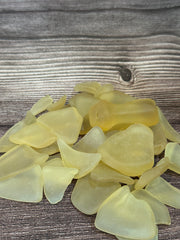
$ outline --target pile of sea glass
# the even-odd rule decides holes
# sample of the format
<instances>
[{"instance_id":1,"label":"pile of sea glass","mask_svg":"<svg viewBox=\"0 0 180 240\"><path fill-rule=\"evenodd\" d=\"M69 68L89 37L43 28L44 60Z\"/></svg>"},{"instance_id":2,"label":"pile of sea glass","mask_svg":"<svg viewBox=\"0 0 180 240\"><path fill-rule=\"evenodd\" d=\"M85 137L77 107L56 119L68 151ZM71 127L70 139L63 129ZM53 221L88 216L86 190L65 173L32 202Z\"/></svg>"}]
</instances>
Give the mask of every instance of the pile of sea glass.
<instances>
[{"instance_id":1,"label":"pile of sea glass","mask_svg":"<svg viewBox=\"0 0 180 240\"><path fill-rule=\"evenodd\" d=\"M78 179L71 195L72 204L79 210L87 215L96 214L95 225L100 230L116 236L120 240L153 240L158 239L157 224L170 224L171 220L166 205L176 208L180 208L180 190L173 186L160 176L168 169L180 174L180 134L170 125L161 111L152 99L136 99L122 92L113 89L111 84L100 85L96 82L86 82L75 85L76 94L66 103L66 96L61 97L56 103L50 96L45 96L35 103L27 113L24 119L10 128L0 140L0 152L4 153L0 158L0 197L17 201L32 202L38 202L42 200L43 192L50 203L55 204L61 201L66 189L73 179ZM165 156L155 163L155 155Z\"/></svg>"}]
</instances>

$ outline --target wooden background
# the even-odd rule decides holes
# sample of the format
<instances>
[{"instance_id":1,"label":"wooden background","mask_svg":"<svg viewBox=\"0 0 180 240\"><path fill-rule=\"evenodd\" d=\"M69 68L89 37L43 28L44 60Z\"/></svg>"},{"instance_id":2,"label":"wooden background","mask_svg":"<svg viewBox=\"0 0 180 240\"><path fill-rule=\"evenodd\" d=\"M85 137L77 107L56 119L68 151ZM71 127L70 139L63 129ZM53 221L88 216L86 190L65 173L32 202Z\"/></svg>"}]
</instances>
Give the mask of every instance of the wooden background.
<instances>
[{"instance_id":1,"label":"wooden background","mask_svg":"<svg viewBox=\"0 0 180 240\"><path fill-rule=\"evenodd\" d=\"M52 0L0 0L0 137L13 124L21 119L33 103L41 97L49 93L56 99L65 94L72 95L74 85L79 82L94 80L104 83L112 83L118 89L138 97L152 97L161 108L173 126L180 132L180 0L153 0L149 1L137 0ZM70 197L74 182L68 189L62 202L56 205L51 205L44 199L40 204L33 204L21 203L0 199L0 240L16 239L37 240L45 239L98 240L108 240L116 238L96 230L94 226L94 216L86 216L77 211L71 204ZM159 240L180 240L180 211L169 208L172 220L172 226L159 226ZM169 171L163 176L175 186L180 188L180 179L178 175ZM128 75L131 71L131 80L127 82Z\"/></svg>"}]
</instances>

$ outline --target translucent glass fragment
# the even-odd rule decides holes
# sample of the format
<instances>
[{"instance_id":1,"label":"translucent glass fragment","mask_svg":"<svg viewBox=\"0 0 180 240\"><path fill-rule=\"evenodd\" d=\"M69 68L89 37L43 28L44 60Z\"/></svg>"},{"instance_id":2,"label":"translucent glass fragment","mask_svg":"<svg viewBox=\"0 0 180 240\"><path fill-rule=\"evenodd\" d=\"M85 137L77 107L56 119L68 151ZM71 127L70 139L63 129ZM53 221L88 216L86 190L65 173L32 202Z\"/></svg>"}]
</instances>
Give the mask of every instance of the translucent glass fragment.
<instances>
[{"instance_id":1,"label":"translucent glass fragment","mask_svg":"<svg viewBox=\"0 0 180 240\"><path fill-rule=\"evenodd\" d=\"M179 174L180 174L180 145L177 143L169 143L166 145L165 152L165 156L169 158L170 164L169 169Z\"/></svg>"},{"instance_id":2,"label":"translucent glass fragment","mask_svg":"<svg viewBox=\"0 0 180 240\"><path fill-rule=\"evenodd\" d=\"M55 111L63 108L65 105L67 97L65 94L64 96L63 96L56 102L50 104L47 108L48 111Z\"/></svg>"},{"instance_id":3,"label":"translucent glass fragment","mask_svg":"<svg viewBox=\"0 0 180 240\"><path fill-rule=\"evenodd\" d=\"M78 179L71 195L71 200L73 205L80 211L88 215L95 214L100 206L104 200L116 190L120 187L120 184L116 183L112 183L106 184L108 183L101 184L97 182L92 180L89 176L85 176L84 178Z\"/></svg>"},{"instance_id":4,"label":"translucent glass fragment","mask_svg":"<svg viewBox=\"0 0 180 240\"><path fill-rule=\"evenodd\" d=\"M157 155L158 155L163 152L166 146L167 142L167 140L164 133L163 128L161 124L162 123L160 123L156 124L157 125L151 127L152 131L153 131L154 141L154 154Z\"/></svg>"},{"instance_id":5,"label":"translucent glass fragment","mask_svg":"<svg viewBox=\"0 0 180 240\"><path fill-rule=\"evenodd\" d=\"M45 96L38 100L32 107L30 111L31 111L31 112L34 116L44 111L53 103L53 98L52 100L51 96L47 95L48 96Z\"/></svg>"}]
</instances>

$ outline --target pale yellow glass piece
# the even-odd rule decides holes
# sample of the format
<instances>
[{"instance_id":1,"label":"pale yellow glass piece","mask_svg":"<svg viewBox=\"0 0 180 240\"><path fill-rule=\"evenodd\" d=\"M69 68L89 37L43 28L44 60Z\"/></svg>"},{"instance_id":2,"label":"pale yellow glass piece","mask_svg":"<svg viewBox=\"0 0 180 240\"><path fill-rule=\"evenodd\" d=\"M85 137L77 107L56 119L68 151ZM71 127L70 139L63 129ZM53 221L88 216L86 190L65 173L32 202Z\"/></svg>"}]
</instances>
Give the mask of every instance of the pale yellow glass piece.
<instances>
[{"instance_id":1,"label":"pale yellow glass piece","mask_svg":"<svg viewBox=\"0 0 180 240\"><path fill-rule=\"evenodd\" d=\"M63 108L65 105L67 97L65 94L64 96L63 96L57 101L48 106L47 109L49 111L55 111Z\"/></svg>"},{"instance_id":2,"label":"pale yellow glass piece","mask_svg":"<svg viewBox=\"0 0 180 240\"><path fill-rule=\"evenodd\" d=\"M154 126L151 127L152 132L153 130L154 142L154 154L157 155L158 155L163 152L166 146L167 142L167 140L164 133L163 128L160 122Z\"/></svg>"},{"instance_id":3,"label":"pale yellow glass piece","mask_svg":"<svg viewBox=\"0 0 180 240\"><path fill-rule=\"evenodd\" d=\"M89 118L90 124L92 127L97 126L101 127L103 131L107 131L121 124L130 124L139 123L144 124L148 126L152 126L157 124L159 121L159 117L157 108L154 101L151 99L138 99L122 104L115 104L102 100L100 101L96 104L91 107L89 113Z\"/></svg>"},{"instance_id":4,"label":"pale yellow glass piece","mask_svg":"<svg viewBox=\"0 0 180 240\"><path fill-rule=\"evenodd\" d=\"M69 103L71 106L76 108L81 115L83 117L84 117L88 114L90 107L91 107L99 101L99 99L95 98L92 94L84 93L80 93L73 96L73 97L69 99Z\"/></svg>"},{"instance_id":5,"label":"pale yellow glass piece","mask_svg":"<svg viewBox=\"0 0 180 240\"><path fill-rule=\"evenodd\" d=\"M52 100L51 96L47 95L48 96L45 96L38 100L32 107L30 111L31 111L31 112L34 116L46 110L47 110L47 109L53 102L53 98Z\"/></svg>"},{"instance_id":6,"label":"pale yellow glass piece","mask_svg":"<svg viewBox=\"0 0 180 240\"><path fill-rule=\"evenodd\" d=\"M27 111L25 118L23 120L25 124L25 125L29 125L36 122L36 117L30 112L32 111Z\"/></svg>"},{"instance_id":7,"label":"pale yellow glass piece","mask_svg":"<svg viewBox=\"0 0 180 240\"><path fill-rule=\"evenodd\" d=\"M37 152L30 147L25 145L19 145L21 146L17 146L7 152L0 157L0 179L2 179L10 177L16 175L21 172L22 172L31 167L36 163L38 164L42 164L48 159L48 155L46 154L41 154Z\"/></svg>"},{"instance_id":8,"label":"pale yellow glass piece","mask_svg":"<svg viewBox=\"0 0 180 240\"><path fill-rule=\"evenodd\" d=\"M50 145L44 148L35 148L36 151L40 153L45 153L49 155L52 155L59 152L59 148L57 144L57 142L55 142Z\"/></svg>"},{"instance_id":9,"label":"pale yellow glass piece","mask_svg":"<svg viewBox=\"0 0 180 240\"><path fill-rule=\"evenodd\" d=\"M116 90L112 91L110 91L106 93L101 94L99 97L101 100L106 100L104 101L110 102L116 104L120 104L129 102L134 100L136 99L131 96L120 91Z\"/></svg>"},{"instance_id":10,"label":"pale yellow glass piece","mask_svg":"<svg viewBox=\"0 0 180 240\"><path fill-rule=\"evenodd\" d=\"M89 176L85 176L84 178L78 179L71 195L71 200L73 205L80 211L88 215L95 214L102 203L102 202L116 190L120 187L120 184L116 183L101 184L97 182L92 180Z\"/></svg>"},{"instance_id":11,"label":"pale yellow glass piece","mask_svg":"<svg viewBox=\"0 0 180 240\"><path fill-rule=\"evenodd\" d=\"M57 137L51 131L51 130L41 124L37 122L33 123L24 127L9 137L10 141L17 144L25 144L35 148L43 148L48 146L55 142Z\"/></svg>"},{"instance_id":12,"label":"pale yellow glass piece","mask_svg":"<svg viewBox=\"0 0 180 240\"><path fill-rule=\"evenodd\" d=\"M6 152L10 150L11 149L16 146L16 144L11 142L9 139L10 136L18 131L25 126L25 125L24 121L20 121L17 123L8 130L0 139L0 152Z\"/></svg>"},{"instance_id":13,"label":"pale yellow glass piece","mask_svg":"<svg viewBox=\"0 0 180 240\"><path fill-rule=\"evenodd\" d=\"M165 204L175 208L180 209L180 190L177 188L173 186L161 177L157 177L159 178L154 179L151 183L146 186L146 190L148 191L161 202Z\"/></svg>"},{"instance_id":14,"label":"pale yellow glass piece","mask_svg":"<svg viewBox=\"0 0 180 240\"><path fill-rule=\"evenodd\" d=\"M120 132L118 131L120 130L109 130L111 131L107 131L105 134L106 137L108 138L115 134L116 133Z\"/></svg>"},{"instance_id":15,"label":"pale yellow glass piece","mask_svg":"<svg viewBox=\"0 0 180 240\"><path fill-rule=\"evenodd\" d=\"M149 192L143 189L139 190L136 190L131 193L137 198L146 201L150 206L154 214L156 222L156 224L162 224L169 225L171 224L171 220L168 209L166 206L157 199Z\"/></svg>"},{"instance_id":16,"label":"pale yellow glass piece","mask_svg":"<svg viewBox=\"0 0 180 240\"><path fill-rule=\"evenodd\" d=\"M98 152L101 153L103 162L112 168L121 173L128 176L139 176L144 172L152 167L154 163L154 155L153 138L153 134L150 128L146 127L145 125L139 124L133 124L125 130L121 131L115 134L110 137L99 147Z\"/></svg>"},{"instance_id":17,"label":"pale yellow glass piece","mask_svg":"<svg viewBox=\"0 0 180 240\"><path fill-rule=\"evenodd\" d=\"M180 174L180 145L177 143L169 143L166 145L165 152L165 156L169 158L169 160L170 164L169 169L179 174Z\"/></svg>"},{"instance_id":18,"label":"pale yellow glass piece","mask_svg":"<svg viewBox=\"0 0 180 240\"><path fill-rule=\"evenodd\" d=\"M88 133L92 127L91 126L89 122L89 118L88 113L83 119L82 127L81 128L80 135L84 135Z\"/></svg>"},{"instance_id":19,"label":"pale yellow glass piece","mask_svg":"<svg viewBox=\"0 0 180 240\"><path fill-rule=\"evenodd\" d=\"M101 85L101 87L97 89L96 94L95 92L95 97L98 97L109 92L112 92L114 88L112 84L105 84Z\"/></svg>"},{"instance_id":20,"label":"pale yellow glass piece","mask_svg":"<svg viewBox=\"0 0 180 240\"><path fill-rule=\"evenodd\" d=\"M106 139L106 136L105 136L103 131L98 127L94 127L83 137L73 146L73 150L74 149L78 151L93 153L97 152L98 147L102 144L103 144Z\"/></svg>"},{"instance_id":21,"label":"pale yellow glass piece","mask_svg":"<svg viewBox=\"0 0 180 240\"><path fill-rule=\"evenodd\" d=\"M136 182L135 187L136 191L137 189L141 189L143 188L153 180L161 175L168 169L170 164L169 165L169 160L166 156L165 158L161 159L158 164L154 167L146 171L142 174L137 182Z\"/></svg>"},{"instance_id":22,"label":"pale yellow glass piece","mask_svg":"<svg viewBox=\"0 0 180 240\"><path fill-rule=\"evenodd\" d=\"M60 150L61 156L64 166L72 168L77 168L79 171L75 178L78 179L86 175L92 171L97 165L99 162L101 158L101 154L97 153L88 153L74 150L74 149L66 144L63 140L59 138L57 142Z\"/></svg>"},{"instance_id":23,"label":"pale yellow glass piece","mask_svg":"<svg viewBox=\"0 0 180 240\"><path fill-rule=\"evenodd\" d=\"M159 116L161 125L162 125L166 138L174 142L180 143L180 135L170 124L160 109L161 108L158 108Z\"/></svg>"},{"instance_id":24,"label":"pale yellow glass piece","mask_svg":"<svg viewBox=\"0 0 180 240\"><path fill-rule=\"evenodd\" d=\"M47 161L43 164L43 167L46 166L63 167L64 167L62 160L60 157L57 157L53 158Z\"/></svg>"},{"instance_id":25,"label":"pale yellow glass piece","mask_svg":"<svg viewBox=\"0 0 180 240\"><path fill-rule=\"evenodd\" d=\"M75 88L74 86L74 91L79 92L84 92L89 93L95 95L97 91L97 88L98 90L101 86L98 82L92 81L87 81L89 82L84 82L76 84Z\"/></svg>"},{"instance_id":26,"label":"pale yellow glass piece","mask_svg":"<svg viewBox=\"0 0 180 240\"><path fill-rule=\"evenodd\" d=\"M52 111L44 114L40 116L37 120L40 123L50 128L56 136L60 136L67 144L72 144L76 142L78 138L83 120L81 116L78 112L74 107L68 107L56 111Z\"/></svg>"},{"instance_id":27,"label":"pale yellow glass piece","mask_svg":"<svg viewBox=\"0 0 180 240\"><path fill-rule=\"evenodd\" d=\"M130 192L128 186L123 186L110 195L102 204L98 210L95 221L95 226L102 231L121 237L127 238L144 240L153 238L156 234L156 229L155 218L153 213L149 205L143 200L136 199Z\"/></svg>"},{"instance_id":28,"label":"pale yellow glass piece","mask_svg":"<svg viewBox=\"0 0 180 240\"><path fill-rule=\"evenodd\" d=\"M42 171L40 166L38 165L34 165L29 169L16 175L11 178L3 180L0 181L0 197L3 198L11 200L19 201L24 202L39 202L42 200L43 194L43 186Z\"/></svg>"},{"instance_id":29,"label":"pale yellow glass piece","mask_svg":"<svg viewBox=\"0 0 180 240\"><path fill-rule=\"evenodd\" d=\"M134 180L128 176L122 174L113 169L106 165L101 162L97 165L97 166L90 174L91 179L104 183L111 182L117 182L124 183L130 185L132 185L134 182Z\"/></svg>"},{"instance_id":30,"label":"pale yellow glass piece","mask_svg":"<svg viewBox=\"0 0 180 240\"><path fill-rule=\"evenodd\" d=\"M129 238L125 238L116 236L117 239L120 240L139 240L137 239L132 238L134 239L130 238L132 239ZM154 237L150 239L147 240L158 240L158 228L156 228L157 233L156 233L155 237ZM144 240L145 240L145 239L144 238Z\"/></svg>"},{"instance_id":31,"label":"pale yellow glass piece","mask_svg":"<svg viewBox=\"0 0 180 240\"><path fill-rule=\"evenodd\" d=\"M64 195L64 193L68 186L71 182L74 177L78 172L78 170L74 168L61 167L46 165L48 166L43 167L43 172L44 188L44 192L47 199L51 204L55 204L61 201Z\"/></svg>"}]
</instances>

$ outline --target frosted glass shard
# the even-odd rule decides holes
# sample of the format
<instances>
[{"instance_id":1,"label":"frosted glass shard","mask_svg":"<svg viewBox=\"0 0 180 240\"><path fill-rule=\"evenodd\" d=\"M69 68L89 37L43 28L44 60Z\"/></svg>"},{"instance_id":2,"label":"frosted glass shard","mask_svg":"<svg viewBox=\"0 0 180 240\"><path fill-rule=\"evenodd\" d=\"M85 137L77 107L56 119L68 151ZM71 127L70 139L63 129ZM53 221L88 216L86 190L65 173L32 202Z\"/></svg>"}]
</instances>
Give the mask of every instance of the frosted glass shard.
<instances>
[{"instance_id":1,"label":"frosted glass shard","mask_svg":"<svg viewBox=\"0 0 180 240\"><path fill-rule=\"evenodd\" d=\"M153 166L154 162L153 134L150 128L146 127L145 125L139 124L133 124L125 130L119 132L115 134L110 137L99 147L98 152L101 153L103 162L112 168L121 173L128 176L139 176L145 171L149 169Z\"/></svg>"},{"instance_id":2,"label":"frosted glass shard","mask_svg":"<svg viewBox=\"0 0 180 240\"><path fill-rule=\"evenodd\" d=\"M94 127L83 137L73 146L73 150L74 149L78 151L93 153L97 152L98 147L102 144L103 144L106 139L106 137L100 127Z\"/></svg>"},{"instance_id":3,"label":"frosted glass shard","mask_svg":"<svg viewBox=\"0 0 180 240\"><path fill-rule=\"evenodd\" d=\"M61 159L61 158L56 157L54 158L53 158L47 161L43 164L43 167L46 166L63 167L64 167L63 163Z\"/></svg>"},{"instance_id":4,"label":"frosted glass shard","mask_svg":"<svg viewBox=\"0 0 180 240\"><path fill-rule=\"evenodd\" d=\"M36 115L46 110L48 107L49 106L53 103L53 98L52 100L51 96L47 95L48 96L45 96L40 99L32 106L31 110L30 110L33 115Z\"/></svg>"},{"instance_id":5,"label":"frosted glass shard","mask_svg":"<svg viewBox=\"0 0 180 240\"><path fill-rule=\"evenodd\" d=\"M40 153L45 153L49 155L52 155L59 152L59 148L58 147L57 142L55 142L53 143L47 147L43 148L38 148L40 149L36 148L35 149L36 151Z\"/></svg>"},{"instance_id":6,"label":"frosted glass shard","mask_svg":"<svg viewBox=\"0 0 180 240\"><path fill-rule=\"evenodd\" d=\"M46 127L42 125L37 122L33 123L24 127L15 133L10 136L10 140L14 143L19 144L25 144L35 148L42 148L46 147L50 145L56 141L56 137L51 131L51 130Z\"/></svg>"},{"instance_id":7,"label":"frosted glass shard","mask_svg":"<svg viewBox=\"0 0 180 240\"><path fill-rule=\"evenodd\" d=\"M43 184L41 167L38 165L34 165L34 166L27 170L11 178L5 180L1 180L0 183L0 197L12 200L26 202L39 202L42 200L43 194Z\"/></svg>"},{"instance_id":8,"label":"frosted glass shard","mask_svg":"<svg viewBox=\"0 0 180 240\"><path fill-rule=\"evenodd\" d=\"M75 88L74 86L74 91L79 92L84 92L89 93L95 95L97 91L101 86L98 82L92 81L87 81L89 82L84 82L76 84Z\"/></svg>"},{"instance_id":9,"label":"frosted glass shard","mask_svg":"<svg viewBox=\"0 0 180 240\"><path fill-rule=\"evenodd\" d=\"M124 186L117 190L108 197L102 204L98 210L95 221L95 226L102 231L121 237L127 238L144 240L153 238L156 234L156 229L155 218L153 213L149 205L143 200L136 199L130 192L128 187Z\"/></svg>"},{"instance_id":10,"label":"frosted glass shard","mask_svg":"<svg viewBox=\"0 0 180 240\"><path fill-rule=\"evenodd\" d=\"M47 107L47 110L50 111L55 111L63 108L65 105L67 97L66 95L65 95L61 97L58 101L53 103Z\"/></svg>"},{"instance_id":11,"label":"frosted glass shard","mask_svg":"<svg viewBox=\"0 0 180 240\"><path fill-rule=\"evenodd\" d=\"M148 191L161 202L165 204L175 208L180 209L180 190L177 188L173 186L161 177L157 177L159 178L154 179L151 183L147 185L146 190Z\"/></svg>"},{"instance_id":12,"label":"frosted glass shard","mask_svg":"<svg viewBox=\"0 0 180 240\"><path fill-rule=\"evenodd\" d=\"M106 100L104 101L110 102L116 104L120 104L132 101L133 100L134 100L136 99L131 96L120 91L116 90L113 91L110 91L106 93L101 94L99 97L101 100Z\"/></svg>"},{"instance_id":13,"label":"frosted glass shard","mask_svg":"<svg viewBox=\"0 0 180 240\"><path fill-rule=\"evenodd\" d=\"M0 139L0 152L6 152L10 150L11 149L17 145L13 143L9 140L9 137L18 131L25 126L24 121L21 121L17 123L10 128Z\"/></svg>"},{"instance_id":14,"label":"frosted glass shard","mask_svg":"<svg viewBox=\"0 0 180 240\"><path fill-rule=\"evenodd\" d=\"M151 193L143 189L140 190L136 190L131 193L137 198L146 201L150 206L154 214L156 222L156 224L163 224L170 225L171 223L171 221L168 209L166 206L154 197L153 196Z\"/></svg>"},{"instance_id":15,"label":"frosted glass shard","mask_svg":"<svg viewBox=\"0 0 180 240\"><path fill-rule=\"evenodd\" d=\"M156 166L146 171L141 175L139 179L136 183L135 185L135 189L141 189L143 188L149 183L153 180L161 175L168 169L170 164L169 165L169 160L166 156L165 158L161 159Z\"/></svg>"},{"instance_id":16,"label":"frosted glass shard","mask_svg":"<svg viewBox=\"0 0 180 240\"><path fill-rule=\"evenodd\" d=\"M162 125L166 138L174 142L180 143L180 135L170 124L167 120L166 118L160 109L161 108L158 108L159 116L161 125Z\"/></svg>"},{"instance_id":17,"label":"frosted glass shard","mask_svg":"<svg viewBox=\"0 0 180 240\"><path fill-rule=\"evenodd\" d=\"M92 95L87 93L80 93L73 96L73 97L69 99L69 103L71 106L76 108L81 115L83 117L84 117L88 114L90 107L97 103L100 100L96 98Z\"/></svg>"},{"instance_id":18,"label":"frosted glass shard","mask_svg":"<svg viewBox=\"0 0 180 240\"><path fill-rule=\"evenodd\" d=\"M163 152L166 146L167 142L167 140L164 133L163 128L160 122L154 126L151 127L152 131L153 131L154 141L154 154L157 155L158 155Z\"/></svg>"},{"instance_id":19,"label":"frosted glass shard","mask_svg":"<svg viewBox=\"0 0 180 240\"><path fill-rule=\"evenodd\" d=\"M130 185L132 185L134 182L134 180L128 176L124 175L109 167L101 162L100 162L95 169L94 168L90 174L91 179L93 179L93 180L106 183L107 182L117 182L124 183Z\"/></svg>"},{"instance_id":20,"label":"frosted glass shard","mask_svg":"<svg viewBox=\"0 0 180 240\"><path fill-rule=\"evenodd\" d=\"M71 195L71 200L73 205L80 211L88 215L95 214L100 206L104 200L116 190L120 187L120 184L116 183L112 183L106 184L108 183L101 184L97 182L92 180L89 176L85 176L84 178L78 179Z\"/></svg>"},{"instance_id":21,"label":"frosted glass shard","mask_svg":"<svg viewBox=\"0 0 180 240\"><path fill-rule=\"evenodd\" d=\"M165 156L169 158L170 164L169 169L179 174L180 174L180 145L177 143L168 143L166 146L165 152Z\"/></svg>"},{"instance_id":22,"label":"frosted glass shard","mask_svg":"<svg viewBox=\"0 0 180 240\"><path fill-rule=\"evenodd\" d=\"M15 147L0 157L0 179L2 179L10 177L16 175L21 172L22 172L31 167L36 163L38 164L42 164L44 162L48 159L48 155L46 154L41 154L32 149L32 148L25 145L21 145Z\"/></svg>"},{"instance_id":23,"label":"frosted glass shard","mask_svg":"<svg viewBox=\"0 0 180 240\"><path fill-rule=\"evenodd\" d=\"M75 150L71 147L66 144L63 140L59 138L57 142L59 147L60 151L64 166L73 168L77 168L79 171L75 178L80 178L86 175L92 171L97 165L99 162L101 158L101 154L97 153L89 153L77 151Z\"/></svg>"},{"instance_id":24,"label":"frosted glass shard","mask_svg":"<svg viewBox=\"0 0 180 240\"><path fill-rule=\"evenodd\" d=\"M61 201L64 195L64 193L68 186L71 182L74 177L78 172L78 170L73 168L59 167L47 165L48 166L43 167L43 172L44 188L44 192L47 199L51 204L55 204Z\"/></svg>"},{"instance_id":25,"label":"frosted glass shard","mask_svg":"<svg viewBox=\"0 0 180 240\"><path fill-rule=\"evenodd\" d=\"M81 116L78 112L74 107L68 107L56 111L52 111L44 114L40 116L37 120L40 123L48 127L53 131L56 136L60 136L67 144L72 144L76 142L78 138L83 120Z\"/></svg>"}]
</instances>

